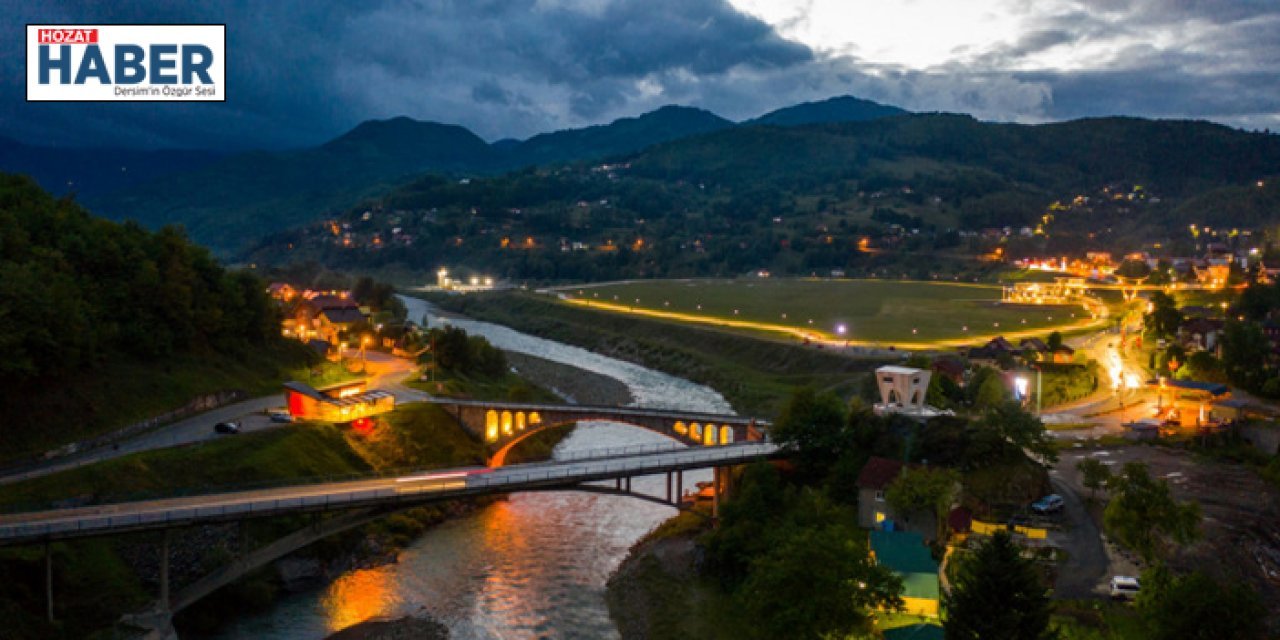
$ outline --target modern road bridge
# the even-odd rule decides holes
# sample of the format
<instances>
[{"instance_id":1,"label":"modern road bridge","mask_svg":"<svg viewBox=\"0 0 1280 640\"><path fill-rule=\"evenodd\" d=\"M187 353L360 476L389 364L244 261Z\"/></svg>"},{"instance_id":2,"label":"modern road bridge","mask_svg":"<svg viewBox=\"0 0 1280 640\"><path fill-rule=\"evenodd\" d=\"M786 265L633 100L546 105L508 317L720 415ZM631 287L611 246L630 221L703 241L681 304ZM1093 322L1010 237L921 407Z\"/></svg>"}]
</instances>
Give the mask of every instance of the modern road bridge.
<instances>
[{"instance_id":1,"label":"modern road bridge","mask_svg":"<svg viewBox=\"0 0 1280 640\"><path fill-rule=\"evenodd\" d=\"M763 440L715 446L650 448L642 451L606 452L604 456L487 468L435 470L341 482L281 486L277 488L0 515L0 546L37 543L145 531L164 531L160 554L160 595L148 613L127 617L130 622L151 629L153 637L169 637L172 614L265 564L330 535L356 527L402 509L433 502L493 494L541 490L582 490L631 496L679 507L683 470L715 468L714 496L717 504L726 480L721 468L772 458L784 453L778 446ZM169 583L169 548L172 531L195 525L235 522L280 515L332 512L300 530L241 555L223 567L172 594ZM632 477L666 474L665 496L648 496L630 491ZM53 614L52 557L46 548L46 588L50 619ZM612 479L613 486L598 484Z\"/></svg>"}]
</instances>

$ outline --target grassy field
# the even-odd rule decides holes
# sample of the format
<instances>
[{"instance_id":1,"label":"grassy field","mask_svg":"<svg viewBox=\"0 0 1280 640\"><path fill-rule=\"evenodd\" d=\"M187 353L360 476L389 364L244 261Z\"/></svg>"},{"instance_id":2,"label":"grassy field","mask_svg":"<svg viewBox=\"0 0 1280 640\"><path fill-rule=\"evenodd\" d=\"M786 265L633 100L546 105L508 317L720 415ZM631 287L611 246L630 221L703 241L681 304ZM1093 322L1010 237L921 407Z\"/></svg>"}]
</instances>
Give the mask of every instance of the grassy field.
<instances>
[{"instance_id":1,"label":"grassy field","mask_svg":"<svg viewBox=\"0 0 1280 640\"><path fill-rule=\"evenodd\" d=\"M870 280L754 279L746 280L679 280L639 281L561 290L575 302L616 311L640 312L672 320L717 324L745 331L787 334L798 340L807 332L823 339L848 341L852 344L923 348L976 343L994 336L1044 335L1054 330L1067 331L1084 327L1091 318L1080 306L999 305L1001 293L999 285L910 281Z\"/></svg>"}]
</instances>

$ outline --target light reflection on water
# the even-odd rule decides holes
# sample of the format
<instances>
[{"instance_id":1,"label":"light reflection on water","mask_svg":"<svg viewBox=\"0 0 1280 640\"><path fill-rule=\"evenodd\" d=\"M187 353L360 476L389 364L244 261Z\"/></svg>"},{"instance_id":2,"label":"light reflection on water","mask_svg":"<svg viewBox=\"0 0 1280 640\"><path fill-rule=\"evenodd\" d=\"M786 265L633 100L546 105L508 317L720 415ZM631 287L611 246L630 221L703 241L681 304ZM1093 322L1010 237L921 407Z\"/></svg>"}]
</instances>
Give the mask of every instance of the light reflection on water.
<instances>
[{"instance_id":1,"label":"light reflection on water","mask_svg":"<svg viewBox=\"0 0 1280 640\"><path fill-rule=\"evenodd\" d=\"M551 638L580 639L617 638L604 601L605 581L638 538L671 515L675 509L631 498L568 491L519 494L431 529L402 552L396 565L348 572L322 590L288 596L265 614L243 617L218 634L220 638L315 639L372 617L399 617L425 611L447 625L456 640ZM714 391L693 383L585 351L483 323L459 321L469 332L488 336L502 348L578 365L625 382L640 405L688 408L695 411L728 412L728 404ZM583 423L556 449L556 454L636 444L669 442L661 435L633 427L601 422ZM666 489L663 476L633 479L633 490L661 497ZM421 301L405 299L412 319L420 319L427 308ZM710 478L710 471L685 473L685 488Z\"/></svg>"}]
</instances>

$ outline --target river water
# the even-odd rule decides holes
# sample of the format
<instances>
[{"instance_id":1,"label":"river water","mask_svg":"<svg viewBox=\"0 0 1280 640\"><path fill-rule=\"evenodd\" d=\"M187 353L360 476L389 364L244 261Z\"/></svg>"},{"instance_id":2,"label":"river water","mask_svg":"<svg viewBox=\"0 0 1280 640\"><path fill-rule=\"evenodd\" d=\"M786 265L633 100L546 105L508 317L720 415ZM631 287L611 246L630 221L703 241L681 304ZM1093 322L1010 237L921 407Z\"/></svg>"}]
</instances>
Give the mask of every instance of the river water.
<instances>
[{"instance_id":1,"label":"river water","mask_svg":"<svg viewBox=\"0 0 1280 640\"><path fill-rule=\"evenodd\" d=\"M552 638L618 638L604 600L606 580L636 540L676 512L671 508L631 498L565 491L519 494L429 530L401 553L398 564L348 572L323 589L287 596L266 613L244 616L224 628L218 638L313 640L372 617L400 617L425 611L448 626L456 640ZM447 322L484 337L500 348L567 364L620 380L629 388L637 406L721 413L733 412L725 399L708 387L568 345L523 334L503 326L469 320L441 318L426 301L402 297L414 321L427 316L431 327ZM635 444L670 442L661 435L638 428L604 422L583 423L557 447L556 455ZM633 480L633 489L661 496L665 488L662 476ZM685 473L685 487L710 478L710 471Z\"/></svg>"}]
</instances>

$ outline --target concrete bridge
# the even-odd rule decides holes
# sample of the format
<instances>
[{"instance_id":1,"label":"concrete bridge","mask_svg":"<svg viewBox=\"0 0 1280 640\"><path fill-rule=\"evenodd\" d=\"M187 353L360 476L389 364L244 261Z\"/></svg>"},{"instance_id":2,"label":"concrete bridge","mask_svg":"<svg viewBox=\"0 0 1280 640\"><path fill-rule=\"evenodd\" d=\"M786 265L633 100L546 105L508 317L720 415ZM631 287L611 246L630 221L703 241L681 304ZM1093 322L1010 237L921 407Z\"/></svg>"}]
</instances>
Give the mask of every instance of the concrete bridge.
<instances>
[{"instance_id":1,"label":"concrete bridge","mask_svg":"<svg viewBox=\"0 0 1280 640\"><path fill-rule=\"evenodd\" d=\"M251 571L325 537L361 525L403 509L427 503L492 494L545 490L580 490L636 497L678 507L683 490L683 470L714 468L714 493L716 505L727 486L726 467L772 458L783 453L775 444L758 440L722 445L662 449L552 462L511 465L497 469L483 468L427 471L333 483L292 485L269 489L0 515L0 546L38 543L46 544L46 594L49 618L53 617L52 557L47 546L52 541L144 531L164 531L160 552L160 590L157 602L144 613L126 616L126 621L150 630L149 638L173 638L172 615ZM244 550L228 564L176 592L169 589L169 542L173 530L197 525L232 522L299 513L318 513L312 524L254 550ZM665 496L649 496L630 491L633 476L666 474Z\"/></svg>"},{"instance_id":2,"label":"concrete bridge","mask_svg":"<svg viewBox=\"0 0 1280 640\"><path fill-rule=\"evenodd\" d=\"M690 446L722 446L735 443L764 441L768 422L746 417L685 411L627 407L499 402L432 397L426 401L442 407L470 432L488 445L492 453L489 463L491 467L502 467L507 453L519 442L540 431L581 421L599 420L629 424L656 432Z\"/></svg>"}]
</instances>

